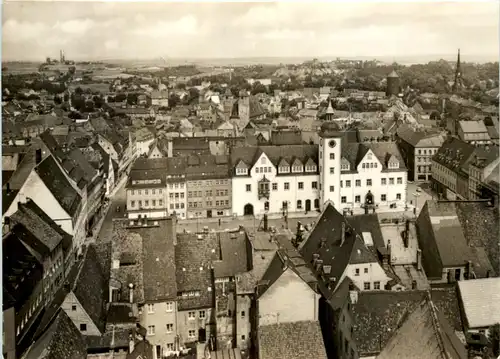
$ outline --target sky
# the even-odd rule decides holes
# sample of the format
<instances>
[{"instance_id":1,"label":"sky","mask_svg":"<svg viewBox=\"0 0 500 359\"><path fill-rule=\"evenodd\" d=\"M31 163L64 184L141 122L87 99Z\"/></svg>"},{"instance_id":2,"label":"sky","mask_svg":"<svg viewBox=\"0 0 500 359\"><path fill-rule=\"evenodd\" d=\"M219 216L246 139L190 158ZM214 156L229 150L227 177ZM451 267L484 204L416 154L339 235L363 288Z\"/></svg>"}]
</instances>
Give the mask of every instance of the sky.
<instances>
[{"instance_id":1,"label":"sky","mask_svg":"<svg viewBox=\"0 0 500 359\"><path fill-rule=\"evenodd\" d=\"M46 57L58 58L60 49L64 49L67 58L77 60L183 58L314 57L373 57L424 56L436 54L455 54L459 47L463 55L499 59L499 1L378 3L372 2L310 2L208 3L90 2L46 1L27 2L8 1L3 3L2 26L2 56L4 60L27 60L44 61Z\"/></svg>"}]
</instances>

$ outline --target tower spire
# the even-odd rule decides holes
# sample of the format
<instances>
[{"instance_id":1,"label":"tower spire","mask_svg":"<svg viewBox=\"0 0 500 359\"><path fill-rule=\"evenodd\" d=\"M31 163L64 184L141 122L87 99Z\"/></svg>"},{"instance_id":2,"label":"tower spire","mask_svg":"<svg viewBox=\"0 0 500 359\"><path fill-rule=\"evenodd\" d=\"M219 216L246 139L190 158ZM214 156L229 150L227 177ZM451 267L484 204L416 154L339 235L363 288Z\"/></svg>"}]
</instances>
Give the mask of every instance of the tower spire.
<instances>
[{"instance_id":1,"label":"tower spire","mask_svg":"<svg viewBox=\"0 0 500 359\"><path fill-rule=\"evenodd\" d=\"M457 60L457 62L455 72L455 77L452 90L455 91L460 87L462 87L462 77L461 66L460 53L460 49L458 49Z\"/></svg>"}]
</instances>

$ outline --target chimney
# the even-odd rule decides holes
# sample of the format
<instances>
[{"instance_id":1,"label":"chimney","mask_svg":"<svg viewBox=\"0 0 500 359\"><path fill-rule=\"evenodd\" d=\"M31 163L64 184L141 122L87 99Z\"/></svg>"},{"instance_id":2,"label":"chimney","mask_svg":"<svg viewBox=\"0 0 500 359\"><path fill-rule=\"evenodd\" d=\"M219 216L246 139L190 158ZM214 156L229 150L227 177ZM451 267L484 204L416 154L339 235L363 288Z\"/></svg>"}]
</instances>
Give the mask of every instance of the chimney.
<instances>
[{"instance_id":1,"label":"chimney","mask_svg":"<svg viewBox=\"0 0 500 359\"><path fill-rule=\"evenodd\" d=\"M344 220L342 223L341 238L341 242L340 246L342 246L344 244L345 240L345 236L346 228Z\"/></svg>"},{"instance_id":2,"label":"chimney","mask_svg":"<svg viewBox=\"0 0 500 359\"><path fill-rule=\"evenodd\" d=\"M11 189L10 188L10 184L8 181L6 184L6 192L9 193L10 193Z\"/></svg>"},{"instance_id":3,"label":"chimney","mask_svg":"<svg viewBox=\"0 0 500 359\"><path fill-rule=\"evenodd\" d=\"M417 249L417 270L422 270L422 253L421 249Z\"/></svg>"},{"instance_id":4,"label":"chimney","mask_svg":"<svg viewBox=\"0 0 500 359\"><path fill-rule=\"evenodd\" d=\"M349 289L349 293L351 304L357 304L358 298L358 293L356 289L355 289L353 284L350 284Z\"/></svg>"},{"instance_id":5,"label":"chimney","mask_svg":"<svg viewBox=\"0 0 500 359\"><path fill-rule=\"evenodd\" d=\"M170 137L167 141L167 156L169 157L173 157L173 139L171 138Z\"/></svg>"},{"instance_id":6,"label":"chimney","mask_svg":"<svg viewBox=\"0 0 500 359\"><path fill-rule=\"evenodd\" d=\"M135 302L133 300L134 298L134 292L133 294L134 289L134 285L133 283L129 283L128 288L129 286L129 301L131 304Z\"/></svg>"},{"instance_id":7,"label":"chimney","mask_svg":"<svg viewBox=\"0 0 500 359\"><path fill-rule=\"evenodd\" d=\"M170 219L172 224L171 227L171 234L174 246L177 244L177 238L176 236L177 232L176 227L178 220L176 214L172 214Z\"/></svg>"},{"instance_id":8,"label":"chimney","mask_svg":"<svg viewBox=\"0 0 500 359\"><path fill-rule=\"evenodd\" d=\"M412 290L416 290L417 288L417 282L418 281L414 280L412 282Z\"/></svg>"},{"instance_id":9,"label":"chimney","mask_svg":"<svg viewBox=\"0 0 500 359\"><path fill-rule=\"evenodd\" d=\"M5 217L4 220L3 230L3 234L10 232L11 228L11 224L10 217Z\"/></svg>"},{"instance_id":10,"label":"chimney","mask_svg":"<svg viewBox=\"0 0 500 359\"><path fill-rule=\"evenodd\" d=\"M467 261L466 268L466 278L464 279L472 279L472 270L473 268L472 263L469 259L469 261Z\"/></svg>"},{"instance_id":11,"label":"chimney","mask_svg":"<svg viewBox=\"0 0 500 359\"><path fill-rule=\"evenodd\" d=\"M129 336L129 353L133 353L133 352L135 348L135 344L134 339L132 333L130 333Z\"/></svg>"}]
</instances>

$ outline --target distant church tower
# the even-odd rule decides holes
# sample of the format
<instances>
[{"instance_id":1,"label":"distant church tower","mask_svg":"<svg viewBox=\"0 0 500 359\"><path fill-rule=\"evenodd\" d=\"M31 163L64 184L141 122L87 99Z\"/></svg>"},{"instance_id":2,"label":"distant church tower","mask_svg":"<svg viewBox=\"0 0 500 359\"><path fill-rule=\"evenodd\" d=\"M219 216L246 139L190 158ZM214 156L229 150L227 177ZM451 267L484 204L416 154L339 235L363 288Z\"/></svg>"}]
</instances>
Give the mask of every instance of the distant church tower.
<instances>
[{"instance_id":1,"label":"distant church tower","mask_svg":"<svg viewBox=\"0 0 500 359\"><path fill-rule=\"evenodd\" d=\"M389 97L393 96L398 96L400 91L400 79L397 73L396 73L394 69L387 77L386 92L386 96Z\"/></svg>"},{"instance_id":2,"label":"distant church tower","mask_svg":"<svg viewBox=\"0 0 500 359\"><path fill-rule=\"evenodd\" d=\"M337 210L342 211L341 207L340 188L342 133L338 124L334 122L324 122L319 133L320 138L319 149L319 181L320 203L320 209L323 210L326 202L331 201Z\"/></svg>"},{"instance_id":3,"label":"distant church tower","mask_svg":"<svg viewBox=\"0 0 500 359\"><path fill-rule=\"evenodd\" d=\"M460 53L460 49L458 49L457 62L455 71L455 75L454 82L452 87L452 91L454 92L458 89L462 88L464 86L463 84L461 66Z\"/></svg>"}]
</instances>

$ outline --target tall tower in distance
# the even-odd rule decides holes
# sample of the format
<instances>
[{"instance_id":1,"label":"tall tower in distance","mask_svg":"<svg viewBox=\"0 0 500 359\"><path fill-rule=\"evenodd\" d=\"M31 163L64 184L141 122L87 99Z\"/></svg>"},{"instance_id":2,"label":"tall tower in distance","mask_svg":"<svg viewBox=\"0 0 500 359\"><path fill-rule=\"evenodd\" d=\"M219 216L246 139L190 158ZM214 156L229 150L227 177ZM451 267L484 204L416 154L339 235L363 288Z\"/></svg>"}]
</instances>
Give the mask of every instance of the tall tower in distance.
<instances>
[{"instance_id":1,"label":"tall tower in distance","mask_svg":"<svg viewBox=\"0 0 500 359\"><path fill-rule=\"evenodd\" d=\"M334 122L324 122L319 133L320 138L319 151L319 177L320 209L323 211L324 205L327 201L331 201L337 210L341 210L340 186L341 162L342 133L338 124Z\"/></svg>"},{"instance_id":2,"label":"tall tower in distance","mask_svg":"<svg viewBox=\"0 0 500 359\"><path fill-rule=\"evenodd\" d=\"M331 100L332 99L328 98L328 106L325 115L325 120L329 122L332 121L333 121L334 113L334 111L332 105Z\"/></svg>"},{"instance_id":3,"label":"tall tower in distance","mask_svg":"<svg viewBox=\"0 0 500 359\"><path fill-rule=\"evenodd\" d=\"M462 73L461 69L460 50L458 48L457 61L455 72L455 76L452 88L453 93L454 92L459 89L463 87Z\"/></svg>"},{"instance_id":4,"label":"tall tower in distance","mask_svg":"<svg viewBox=\"0 0 500 359\"><path fill-rule=\"evenodd\" d=\"M64 63L65 61L64 50L61 49L60 52L60 63Z\"/></svg>"},{"instance_id":5,"label":"tall tower in distance","mask_svg":"<svg viewBox=\"0 0 500 359\"><path fill-rule=\"evenodd\" d=\"M386 92L386 96L389 97L393 96L398 96L400 91L400 79L398 75L394 69L387 77Z\"/></svg>"}]
</instances>

